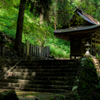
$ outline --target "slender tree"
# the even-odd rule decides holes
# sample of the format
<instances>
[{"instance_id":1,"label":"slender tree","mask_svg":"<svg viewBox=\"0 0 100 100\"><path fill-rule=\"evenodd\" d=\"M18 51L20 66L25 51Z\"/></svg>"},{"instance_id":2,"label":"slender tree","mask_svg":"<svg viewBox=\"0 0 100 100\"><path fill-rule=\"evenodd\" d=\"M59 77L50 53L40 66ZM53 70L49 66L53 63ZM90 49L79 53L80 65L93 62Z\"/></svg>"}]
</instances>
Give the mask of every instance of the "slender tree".
<instances>
[{"instance_id":1,"label":"slender tree","mask_svg":"<svg viewBox=\"0 0 100 100\"><path fill-rule=\"evenodd\" d=\"M37 1L28 0L28 5L31 4L30 11L35 14L37 15L37 13L40 17L40 24L42 24L44 19L48 19L49 15L48 13L50 9L50 7L52 3L53 0L35 0ZM33 11L34 8L34 13Z\"/></svg>"},{"instance_id":2,"label":"slender tree","mask_svg":"<svg viewBox=\"0 0 100 100\"><path fill-rule=\"evenodd\" d=\"M30 12L31 10L31 13L33 8L38 9L37 12L37 13L40 12L39 15L40 13L42 17L41 18L41 24L43 20L43 15L41 14L46 14L46 12L49 8L49 4L50 5L52 0L43 0L45 1L41 0L34 1L30 0L21 0L20 1L19 11L17 24L16 35L14 49L18 52L19 56L21 54L21 50L22 38L23 24L24 18L24 14L26 1L29 2L26 4L31 4L31 7ZM35 6L33 5L36 4Z\"/></svg>"},{"instance_id":3,"label":"slender tree","mask_svg":"<svg viewBox=\"0 0 100 100\"><path fill-rule=\"evenodd\" d=\"M19 56L21 54L21 50L22 36L23 26L24 16L25 6L26 0L20 0L19 12L18 17L17 24L16 35L14 49L18 52Z\"/></svg>"}]
</instances>

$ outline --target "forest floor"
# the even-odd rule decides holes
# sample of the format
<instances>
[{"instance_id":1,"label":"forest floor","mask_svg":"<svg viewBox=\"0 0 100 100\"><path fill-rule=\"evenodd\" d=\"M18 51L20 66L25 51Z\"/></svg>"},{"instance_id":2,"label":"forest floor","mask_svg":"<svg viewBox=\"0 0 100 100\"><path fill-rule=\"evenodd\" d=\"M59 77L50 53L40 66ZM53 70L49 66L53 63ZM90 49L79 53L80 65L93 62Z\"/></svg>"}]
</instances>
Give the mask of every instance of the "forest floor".
<instances>
[{"instance_id":1,"label":"forest floor","mask_svg":"<svg viewBox=\"0 0 100 100\"><path fill-rule=\"evenodd\" d=\"M36 92L30 91L32 92L27 91L29 92L23 91L16 91L16 93L19 98L19 100L36 100L36 98L39 100L52 100L57 97L60 96L64 96L64 97L70 94L70 92L66 93L55 93L41 92Z\"/></svg>"},{"instance_id":2,"label":"forest floor","mask_svg":"<svg viewBox=\"0 0 100 100\"><path fill-rule=\"evenodd\" d=\"M63 97L70 95L71 93L70 92L62 93L55 93L41 92L27 91L25 91L15 90L16 93L19 99L19 100L51 100L57 97L58 96L65 96ZM0 92L6 91L8 89L0 89ZM36 98L37 98L38 99L36 99Z\"/></svg>"}]
</instances>

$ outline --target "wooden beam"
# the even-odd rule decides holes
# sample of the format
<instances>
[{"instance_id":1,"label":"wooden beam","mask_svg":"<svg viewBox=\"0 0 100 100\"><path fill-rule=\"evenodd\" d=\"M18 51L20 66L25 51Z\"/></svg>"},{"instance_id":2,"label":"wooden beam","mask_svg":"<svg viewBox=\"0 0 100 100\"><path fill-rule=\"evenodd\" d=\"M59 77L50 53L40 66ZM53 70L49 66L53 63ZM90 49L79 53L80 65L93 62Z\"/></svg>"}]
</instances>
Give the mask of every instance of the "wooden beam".
<instances>
[{"instance_id":1,"label":"wooden beam","mask_svg":"<svg viewBox=\"0 0 100 100\"><path fill-rule=\"evenodd\" d=\"M90 45L100 46L100 43L93 43Z\"/></svg>"},{"instance_id":2,"label":"wooden beam","mask_svg":"<svg viewBox=\"0 0 100 100\"><path fill-rule=\"evenodd\" d=\"M100 42L100 39L91 38L93 39L90 40L94 40L96 43L96 41Z\"/></svg>"}]
</instances>

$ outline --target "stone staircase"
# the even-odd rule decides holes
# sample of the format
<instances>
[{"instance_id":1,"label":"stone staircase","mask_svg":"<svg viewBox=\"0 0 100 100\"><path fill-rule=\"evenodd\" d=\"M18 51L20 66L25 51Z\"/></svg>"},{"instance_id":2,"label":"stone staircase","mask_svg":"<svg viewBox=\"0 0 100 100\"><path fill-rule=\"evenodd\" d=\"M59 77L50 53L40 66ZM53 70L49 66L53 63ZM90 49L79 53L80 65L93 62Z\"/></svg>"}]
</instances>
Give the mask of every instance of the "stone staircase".
<instances>
[{"instance_id":1,"label":"stone staircase","mask_svg":"<svg viewBox=\"0 0 100 100\"><path fill-rule=\"evenodd\" d=\"M79 66L79 62L72 60L41 60L37 61L22 61L13 69L9 72L7 76L0 80L0 89L14 89L30 91L45 92L54 92L58 93L70 91L72 90L73 82L74 84L75 76L77 75L77 71Z\"/></svg>"}]
</instances>

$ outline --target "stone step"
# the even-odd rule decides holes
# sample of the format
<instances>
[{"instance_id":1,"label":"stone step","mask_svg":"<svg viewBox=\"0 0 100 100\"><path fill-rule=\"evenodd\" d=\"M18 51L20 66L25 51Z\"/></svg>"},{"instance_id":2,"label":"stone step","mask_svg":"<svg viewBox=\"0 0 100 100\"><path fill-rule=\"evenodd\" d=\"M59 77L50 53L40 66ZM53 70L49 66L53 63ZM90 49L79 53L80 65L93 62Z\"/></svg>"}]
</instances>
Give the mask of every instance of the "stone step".
<instances>
[{"instance_id":1,"label":"stone step","mask_svg":"<svg viewBox=\"0 0 100 100\"><path fill-rule=\"evenodd\" d=\"M61 81L63 80L32 80L28 83L33 84L31 83L38 84L47 84L50 85L48 84L57 85L72 85L73 84L73 80Z\"/></svg>"},{"instance_id":2,"label":"stone step","mask_svg":"<svg viewBox=\"0 0 100 100\"><path fill-rule=\"evenodd\" d=\"M78 63L73 60L39 60L37 61L21 61L21 64L28 64L26 63L31 64L48 64L46 65L51 64L67 64Z\"/></svg>"},{"instance_id":3,"label":"stone step","mask_svg":"<svg viewBox=\"0 0 100 100\"><path fill-rule=\"evenodd\" d=\"M70 71L72 72L36 72L37 77L38 76L42 76L40 75L44 76L46 75L49 76L69 76L67 75L72 76L76 74L77 73Z\"/></svg>"},{"instance_id":4,"label":"stone step","mask_svg":"<svg viewBox=\"0 0 100 100\"><path fill-rule=\"evenodd\" d=\"M51 80L51 81L55 80L62 81L66 81L75 79L75 77L66 77L62 76L61 78L61 76L57 77L59 76L52 77L54 76L50 77L38 77L40 76L34 78L37 80Z\"/></svg>"},{"instance_id":5,"label":"stone step","mask_svg":"<svg viewBox=\"0 0 100 100\"><path fill-rule=\"evenodd\" d=\"M80 65L74 66L76 65L36 65L38 66L30 65L22 65L24 66L20 65L22 66L16 66L16 69L19 69L17 68L21 69L25 68L23 69L67 69L78 68L76 67Z\"/></svg>"},{"instance_id":6,"label":"stone step","mask_svg":"<svg viewBox=\"0 0 100 100\"><path fill-rule=\"evenodd\" d=\"M72 72L51 72L53 71L49 72L43 72L39 71L41 72L37 71L39 72L10 72L9 71L8 76L27 76L25 75L29 76L33 76L31 77L35 76L33 77L38 76L49 76L47 77L52 76L59 76L57 77L62 76L64 77L65 76L70 76L68 77L76 75L76 73L71 71Z\"/></svg>"},{"instance_id":7,"label":"stone step","mask_svg":"<svg viewBox=\"0 0 100 100\"><path fill-rule=\"evenodd\" d=\"M68 71L66 72L73 71L75 70L76 72L77 68L72 68L60 69L61 68L54 69L50 68L52 69L46 69L40 68L42 69L36 68L38 69L34 69L22 68L24 69L20 68L21 69L17 68L12 70L14 72L32 72L37 71L48 72L52 71L53 72L61 72L61 71L65 72Z\"/></svg>"},{"instance_id":8,"label":"stone step","mask_svg":"<svg viewBox=\"0 0 100 100\"><path fill-rule=\"evenodd\" d=\"M71 90L59 89L52 89L40 88L26 88L28 87L24 88L14 87L15 88L11 87L13 88L0 86L1 89L12 89L25 91L29 91L42 92L47 92L58 93L62 93L70 91Z\"/></svg>"},{"instance_id":9,"label":"stone step","mask_svg":"<svg viewBox=\"0 0 100 100\"><path fill-rule=\"evenodd\" d=\"M7 82L14 83L23 83L27 84L30 80L26 80L22 79L24 80L20 79L1 79L1 82L5 82L9 83Z\"/></svg>"},{"instance_id":10,"label":"stone step","mask_svg":"<svg viewBox=\"0 0 100 100\"><path fill-rule=\"evenodd\" d=\"M6 87L13 88L17 87L22 88L40 88L53 89L58 89L71 90L72 88L72 86L68 85L62 85L64 86L60 85L45 85L41 84L43 85L39 84L31 84L17 83L10 83L4 82L0 82L0 87L2 84L2 87Z\"/></svg>"},{"instance_id":11,"label":"stone step","mask_svg":"<svg viewBox=\"0 0 100 100\"><path fill-rule=\"evenodd\" d=\"M52 85L50 84L55 85L72 85L73 84L73 80L65 80L67 81L61 80L36 80L32 79L34 80L30 80L18 79L2 79L1 82L7 82L14 83L18 83L31 84L39 84Z\"/></svg>"},{"instance_id":12,"label":"stone step","mask_svg":"<svg viewBox=\"0 0 100 100\"><path fill-rule=\"evenodd\" d=\"M74 63L72 64L48 64L50 63L46 64L28 64L30 63L24 64L21 63L17 66L65 66L63 65L67 66L76 65Z\"/></svg>"},{"instance_id":13,"label":"stone step","mask_svg":"<svg viewBox=\"0 0 100 100\"><path fill-rule=\"evenodd\" d=\"M33 76L31 77L36 76L36 72L9 72L7 76Z\"/></svg>"},{"instance_id":14,"label":"stone step","mask_svg":"<svg viewBox=\"0 0 100 100\"><path fill-rule=\"evenodd\" d=\"M42 66L46 67L47 66L51 68L51 66L55 66L53 67L57 66L55 67L61 66L66 67L75 66L75 64L47 64L49 65L43 64L35 64L37 65L31 64L21 64L17 66L24 66L25 67L29 66L32 67L30 66L34 67L38 66Z\"/></svg>"},{"instance_id":15,"label":"stone step","mask_svg":"<svg viewBox=\"0 0 100 100\"><path fill-rule=\"evenodd\" d=\"M24 79L29 80L34 79L47 80L45 79L54 80L61 80L65 81L66 80L70 80L75 79L75 76L70 76L72 77L66 76L68 77L64 76L38 76L34 77L36 76L31 77L33 76L29 76L25 75L27 76L23 75L25 76L9 76L9 79Z\"/></svg>"},{"instance_id":16,"label":"stone step","mask_svg":"<svg viewBox=\"0 0 100 100\"><path fill-rule=\"evenodd\" d=\"M0 80L0 88L5 88L3 89L12 88L17 89L30 91L45 92L65 92L71 90L74 82L75 77L77 73L77 71L79 64L76 62L72 62L75 60L58 60L52 61L43 60L39 61L23 61L18 65L10 72L8 74L4 79Z\"/></svg>"}]
</instances>

